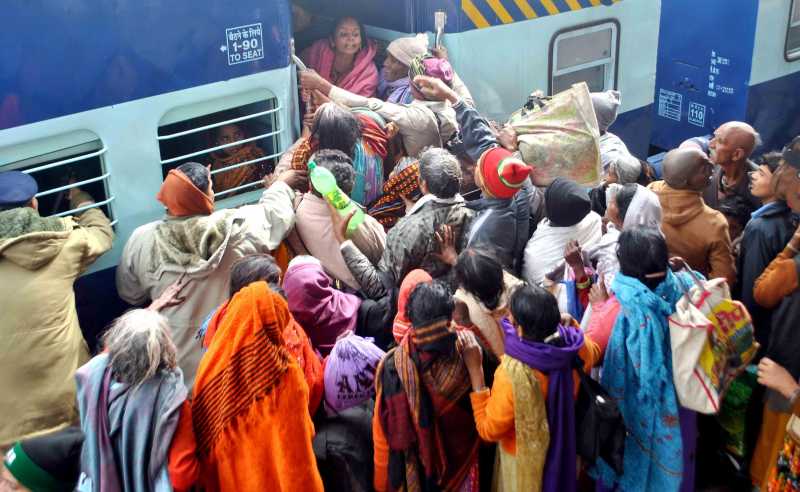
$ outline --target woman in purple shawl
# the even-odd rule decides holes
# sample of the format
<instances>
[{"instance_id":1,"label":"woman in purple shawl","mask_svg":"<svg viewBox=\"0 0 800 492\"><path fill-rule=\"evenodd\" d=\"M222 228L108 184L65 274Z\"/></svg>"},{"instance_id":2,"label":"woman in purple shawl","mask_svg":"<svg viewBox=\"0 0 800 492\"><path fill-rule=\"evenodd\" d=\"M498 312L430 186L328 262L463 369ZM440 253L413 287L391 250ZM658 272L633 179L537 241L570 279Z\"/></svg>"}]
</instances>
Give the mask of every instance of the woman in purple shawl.
<instances>
[{"instance_id":1,"label":"woman in purple shawl","mask_svg":"<svg viewBox=\"0 0 800 492\"><path fill-rule=\"evenodd\" d=\"M291 261L285 274L283 286L291 313L304 329L311 340L313 346L324 356L330 352L339 336L347 330L357 332L356 327L361 300L356 296L339 291L331 285L331 278L325 273L318 259L310 256L298 256Z\"/></svg>"},{"instance_id":2,"label":"woman in purple shawl","mask_svg":"<svg viewBox=\"0 0 800 492\"><path fill-rule=\"evenodd\" d=\"M574 326L561 326L557 300L543 288L526 284L516 289L509 299L511 318L502 322L505 333L505 354L495 374L492 389L485 388L480 350L476 345L464 342L462 352L473 384L472 403L477 429L482 439L500 443L498 455L499 467L494 477L496 490L534 490L575 492L577 476L575 422L575 396L578 383L573 369L576 356L582 357L590 366L595 363L596 351L587 349L582 332Z\"/></svg>"}]
</instances>

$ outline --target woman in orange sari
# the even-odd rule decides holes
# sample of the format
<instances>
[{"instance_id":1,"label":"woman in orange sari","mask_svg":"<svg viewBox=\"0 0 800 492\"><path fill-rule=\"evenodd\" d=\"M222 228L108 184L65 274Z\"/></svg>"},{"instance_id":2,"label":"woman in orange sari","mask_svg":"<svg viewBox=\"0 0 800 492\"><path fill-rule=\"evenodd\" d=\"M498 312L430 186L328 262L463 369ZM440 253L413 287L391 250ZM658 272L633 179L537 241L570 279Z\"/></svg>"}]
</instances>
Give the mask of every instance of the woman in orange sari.
<instances>
[{"instance_id":1,"label":"woman in orange sari","mask_svg":"<svg viewBox=\"0 0 800 492\"><path fill-rule=\"evenodd\" d=\"M205 491L322 491L323 487L312 448L314 429L308 410L308 388L299 364L286 348L282 331L291 318L286 302L280 295L270 290L266 282L256 282L240 290L228 304L226 316L222 320L197 372L190 411L181 413L181 420L170 450L170 478L176 490L187 490L195 484Z\"/></svg>"}]
</instances>

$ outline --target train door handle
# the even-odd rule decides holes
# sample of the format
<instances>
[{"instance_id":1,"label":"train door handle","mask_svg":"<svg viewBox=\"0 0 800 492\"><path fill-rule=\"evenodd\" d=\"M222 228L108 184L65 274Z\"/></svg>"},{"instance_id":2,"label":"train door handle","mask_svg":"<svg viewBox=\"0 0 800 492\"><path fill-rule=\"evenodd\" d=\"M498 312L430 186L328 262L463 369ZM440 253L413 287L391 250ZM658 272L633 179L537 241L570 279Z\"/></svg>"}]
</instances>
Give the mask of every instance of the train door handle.
<instances>
[{"instance_id":1,"label":"train door handle","mask_svg":"<svg viewBox=\"0 0 800 492\"><path fill-rule=\"evenodd\" d=\"M696 91L698 90L693 81L691 81L687 76L680 81L676 84L677 87L684 90L692 91Z\"/></svg>"}]
</instances>

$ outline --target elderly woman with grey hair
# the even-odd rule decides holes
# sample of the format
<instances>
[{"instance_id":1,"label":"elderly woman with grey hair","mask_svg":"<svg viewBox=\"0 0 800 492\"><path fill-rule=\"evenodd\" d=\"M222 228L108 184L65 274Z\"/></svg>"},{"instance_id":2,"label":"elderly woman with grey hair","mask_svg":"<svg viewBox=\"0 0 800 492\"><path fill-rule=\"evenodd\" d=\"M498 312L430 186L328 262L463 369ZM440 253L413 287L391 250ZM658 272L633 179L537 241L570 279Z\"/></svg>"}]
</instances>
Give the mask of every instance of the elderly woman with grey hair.
<instances>
[{"instance_id":1,"label":"elderly woman with grey hair","mask_svg":"<svg viewBox=\"0 0 800 492\"><path fill-rule=\"evenodd\" d=\"M429 148L421 153L419 162L421 197L388 233L385 250L376 266L350 241L345 239L346 222L334 212L332 216L334 234L341 245L340 250L350 271L359 283L364 294L373 299L379 299L397 287L403 279L412 269L422 268L435 278L442 277L449 272L451 262L443 261L437 237L448 225L447 234L451 235L456 246L456 254L465 247L466 237L474 212L468 209L459 193L462 176L459 161L449 152L440 148Z\"/></svg>"},{"instance_id":2,"label":"elderly woman with grey hair","mask_svg":"<svg viewBox=\"0 0 800 492\"><path fill-rule=\"evenodd\" d=\"M79 369L76 374L81 428L85 435L81 458L81 473L78 490L87 491L116 490L139 490L172 491L168 470L168 455L170 446L187 393L181 372L177 365L177 351L170 335L170 327L166 319L154 310L137 309L128 312L115 321L102 340L105 350Z\"/></svg>"},{"instance_id":3,"label":"elderly woman with grey hair","mask_svg":"<svg viewBox=\"0 0 800 492\"><path fill-rule=\"evenodd\" d=\"M642 171L642 163L634 156L626 150L616 153L608 159L608 166L605 171L605 177L602 183L589 191L592 204L592 210L601 215L605 215L608 204L607 199L609 185L614 184L622 185L633 184L639 182Z\"/></svg>"}]
</instances>

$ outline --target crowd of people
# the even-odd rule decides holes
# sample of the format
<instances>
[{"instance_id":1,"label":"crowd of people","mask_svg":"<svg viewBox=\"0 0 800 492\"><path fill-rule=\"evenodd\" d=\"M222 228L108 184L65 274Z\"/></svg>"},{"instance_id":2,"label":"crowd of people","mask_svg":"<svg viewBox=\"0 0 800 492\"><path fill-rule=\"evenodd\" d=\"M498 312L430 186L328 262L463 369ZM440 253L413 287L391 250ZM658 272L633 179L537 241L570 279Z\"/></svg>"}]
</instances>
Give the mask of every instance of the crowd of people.
<instances>
[{"instance_id":1,"label":"crowd of people","mask_svg":"<svg viewBox=\"0 0 800 492\"><path fill-rule=\"evenodd\" d=\"M138 227L127 240L115 275L118 294L134 308L110 324L93 358L79 329L72 284L115 241L111 223L97 207L63 219L38 215L35 179L16 170L0 173L1 350L0 451L6 452L0 490L131 490L574 491L578 490L689 491L707 486L710 474L743 488L774 492L800 490L800 449L789 419L800 413L800 243L800 136L773 152L763 152L756 129L743 122L724 123L712 136L693 138L666 153L660 172L631 154L624 142L610 131L621 100L616 91L591 94L598 128L600 184L589 188L522 159L513 129L486 121L442 49L429 49L425 35L396 39L382 56L357 19L347 17L302 53L309 69L299 74L305 109L303 132L264 181L265 188L257 203L217 211L213 190L238 186L250 177L211 173L235 160L261 156L246 149L222 148L211 167L189 161L170 171L156 197L166 208L165 218ZM718 471L728 434L720 416L700 415L682 406L675 383L668 319L697 278L723 278L750 314L759 350L745 376L755 379L739 413L740 449L732 473ZM587 455L585 417L585 393L606 395L621 416L594 456ZM332 173L339 188L368 213L357 229L348 235L348 221L308 181L310 161ZM241 136L237 126L219 127L217 145L224 146ZM73 208L91 207L93 199L75 186L69 193ZM385 57L379 72L375 55Z\"/></svg>"}]
</instances>

